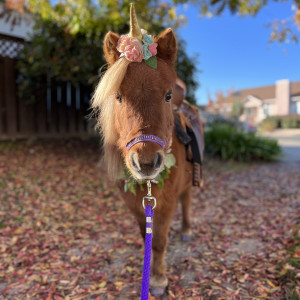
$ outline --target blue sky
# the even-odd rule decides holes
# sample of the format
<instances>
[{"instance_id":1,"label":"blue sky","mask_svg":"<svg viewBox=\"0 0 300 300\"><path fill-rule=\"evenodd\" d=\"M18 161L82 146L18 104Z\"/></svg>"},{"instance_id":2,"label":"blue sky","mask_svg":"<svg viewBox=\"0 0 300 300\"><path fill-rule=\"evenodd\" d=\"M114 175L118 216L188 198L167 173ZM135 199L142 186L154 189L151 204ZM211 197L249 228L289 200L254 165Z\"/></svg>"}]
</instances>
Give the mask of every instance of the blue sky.
<instances>
[{"instance_id":1,"label":"blue sky","mask_svg":"<svg viewBox=\"0 0 300 300\"><path fill-rule=\"evenodd\" d=\"M300 43L296 44L286 44L268 43L270 32L270 28L266 28L266 24L270 23L275 19L283 19L292 16L291 1L284 3L271 3L260 11L255 17L246 17L232 16L229 12L225 12L221 17L205 18L200 18L197 7L189 6L182 7L178 12L184 14L188 19L187 26L179 29L178 32L187 42L187 51L189 55L199 54L198 63L198 67L201 71L197 77L201 85L195 94L199 105L207 103L208 93L213 97L216 91L221 90L226 91L232 88L236 90L240 89L274 84L276 80L287 79L294 81L300 80Z\"/></svg>"}]
</instances>

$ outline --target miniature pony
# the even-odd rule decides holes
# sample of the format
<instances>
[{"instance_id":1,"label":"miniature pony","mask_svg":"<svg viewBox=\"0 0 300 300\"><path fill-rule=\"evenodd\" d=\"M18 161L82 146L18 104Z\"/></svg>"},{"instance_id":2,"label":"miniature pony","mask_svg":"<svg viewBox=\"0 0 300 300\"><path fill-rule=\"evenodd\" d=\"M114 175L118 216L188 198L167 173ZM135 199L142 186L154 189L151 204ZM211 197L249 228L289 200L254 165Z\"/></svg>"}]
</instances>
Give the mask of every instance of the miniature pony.
<instances>
[{"instance_id":1,"label":"miniature pony","mask_svg":"<svg viewBox=\"0 0 300 300\"><path fill-rule=\"evenodd\" d=\"M177 51L176 39L172 29L168 28L152 41L152 55L156 59L157 66L152 67L133 44L138 40L141 44L144 37L138 25L133 5L131 11L130 34L126 37L118 35L112 32L107 33L104 40L104 53L109 67L96 88L92 102L92 107L100 112L98 122L102 132L105 159L111 176L116 179L126 168L130 173L132 177L140 181L153 180L163 171L167 152L171 152L176 157L176 167L172 168L169 177L165 182L162 190L154 184L152 188L152 194L157 198L157 205L154 212L153 227L152 255L150 285L150 291L153 296L159 296L163 294L168 284L166 274L165 255L168 239L168 234L172 217L176 207L177 199L180 199L182 206L182 238L187 241L191 235L189 211L191 203L192 173L192 163L186 160L186 148L175 135L173 102L176 80L176 74L174 68ZM145 238L145 214L142 204L142 199L146 192L136 188L136 196L129 191L125 192L121 187L122 195L128 207L133 214L139 225L142 236ZM136 139L142 136L149 136L157 138L156 142L143 140L135 143ZM129 48L123 47L123 39L130 39ZM129 49L129 53L124 55L125 49ZM163 145L159 142L163 141Z\"/></svg>"}]
</instances>

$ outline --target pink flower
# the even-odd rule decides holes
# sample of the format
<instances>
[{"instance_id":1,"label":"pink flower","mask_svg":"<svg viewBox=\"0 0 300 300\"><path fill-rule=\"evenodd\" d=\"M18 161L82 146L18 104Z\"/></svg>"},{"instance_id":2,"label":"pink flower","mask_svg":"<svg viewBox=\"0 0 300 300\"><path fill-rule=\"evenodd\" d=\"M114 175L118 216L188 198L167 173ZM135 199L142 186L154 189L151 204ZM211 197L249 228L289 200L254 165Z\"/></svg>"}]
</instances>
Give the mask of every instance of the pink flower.
<instances>
[{"instance_id":1,"label":"pink flower","mask_svg":"<svg viewBox=\"0 0 300 300\"><path fill-rule=\"evenodd\" d=\"M125 56L126 59L132 62L141 62L143 59L143 51L141 43L137 40L136 40L129 45L125 47L125 51L123 52Z\"/></svg>"},{"instance_id":2,"label":"pink flower","mask_svg":"<svg viewBox=\"0 0 300 300\"><path fill-rule=\"evenodd\" d=\"M118 41L117 48L118 51L122 53L124 52L126 46L130 44L131 40L131 38L127 35L121 35L121 36Z\"/></svg>"},{"instance_id":3,"label":"pink flower","mask_svg":"<svg viewBox=\"0 0 300 300\"><path fill-rule=\"evenodd\" d=\"M148 49L152 55L153 56L155 56L157 53L157 48L158 44L156 43L154 43L150 45L149 44Z\"/></svg>"},{"instance_id":4,"label":"pink flower","mask_svg":"<svg viewBox=\"0 0 300 300\"><path fill-rule=\"evenodd\" d=\"M132 38L126 35L122 35L118 40L117 49L120 52L124 55L126 59L132 62L141 62L143 59L143 53L142 44L136 38Z\"/></svg>"}]
</instances>

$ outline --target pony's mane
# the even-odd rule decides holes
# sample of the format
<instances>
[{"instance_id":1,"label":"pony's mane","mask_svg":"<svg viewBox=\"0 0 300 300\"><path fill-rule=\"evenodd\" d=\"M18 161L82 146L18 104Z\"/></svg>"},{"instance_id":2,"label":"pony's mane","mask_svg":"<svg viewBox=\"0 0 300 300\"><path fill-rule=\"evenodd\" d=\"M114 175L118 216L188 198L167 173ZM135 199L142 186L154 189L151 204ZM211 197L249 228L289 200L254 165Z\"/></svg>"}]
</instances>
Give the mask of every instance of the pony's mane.
<instances>
[{"instance_id":1,"label":"pony's mane","mask_svg":"<svg viewBox=\"0 0 300 300\"><path fill-rule=\"evenodd\" d=\"M109 68L102 77L97 86L92 99L92 107L98 116L97 127L100 129L103 141L104 151L104 155L109 171L110 176L114 179L118 177L123 167L123 160L121 154L116 145L118 137L114 124L114 112L115 94L118 90L123 80L130 62L126 58L121 58Z\"/></svg>"},{"instance_id":2,"label":"pony's mane","mask_svg":"<svg viewBox=\"0 0 300 300\"><path fill-rule=\"evenodd\" d=\"M116 132L114 129L114 113L113 115L115 101L114 100L115 94L118 90L123 80L130 62L126 58L121 58L109 68L102 77L99 82L92 98L92 107L95 112L100 113L97 124L101 131L104 143L114 144L117 139Z\"/></svg>"}]
</instances>

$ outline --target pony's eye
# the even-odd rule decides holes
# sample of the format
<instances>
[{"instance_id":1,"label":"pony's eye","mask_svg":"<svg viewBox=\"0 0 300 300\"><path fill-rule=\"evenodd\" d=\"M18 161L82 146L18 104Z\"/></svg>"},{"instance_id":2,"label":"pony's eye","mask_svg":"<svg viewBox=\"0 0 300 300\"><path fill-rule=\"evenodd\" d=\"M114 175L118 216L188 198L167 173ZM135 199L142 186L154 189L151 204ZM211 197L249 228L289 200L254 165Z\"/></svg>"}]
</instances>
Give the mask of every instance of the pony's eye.
<instances>
[{"instance_id":1,"label":"pony's eye","mask_svg":"<svg viewBox=\"0 0 300 300\"><path fill-rule=\"evenodd\" d=\"M122 95L118 92L116 92L115 96L119 103L122 103Z\"/></svg>"},{"instance_id":2,"label":"pony's eye","mask_svg":"<svg viewBox=\"0 0 300 300\"><path fill-rule=\"evenodd\" d=\"M172 98L172 90L170 90L166 93L165 97L165 101L167 102L170 102Z\"/></svg>"}]
</instances>

